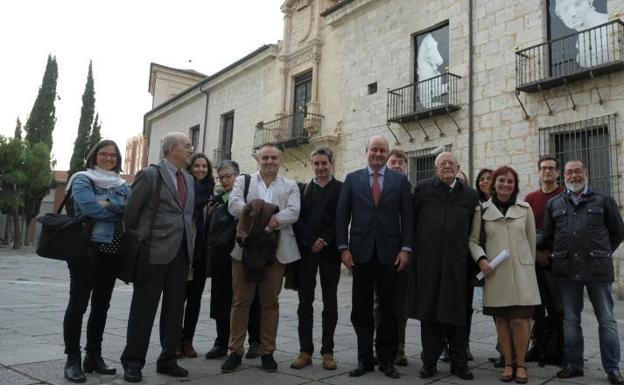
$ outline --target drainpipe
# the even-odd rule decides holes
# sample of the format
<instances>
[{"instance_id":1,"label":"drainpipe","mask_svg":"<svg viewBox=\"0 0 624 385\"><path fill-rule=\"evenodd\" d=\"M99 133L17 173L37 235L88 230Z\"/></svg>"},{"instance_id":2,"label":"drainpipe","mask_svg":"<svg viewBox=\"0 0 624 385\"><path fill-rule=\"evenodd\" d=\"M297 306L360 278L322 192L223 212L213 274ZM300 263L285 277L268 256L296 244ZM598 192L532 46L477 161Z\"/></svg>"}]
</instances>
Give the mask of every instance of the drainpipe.
<instances>
[{"instance_id":1,"label":"drainpipe","mask_svg":"<svg viewBox=\"0 0 624 385\"><path fill-rule=\"evenodd\" d=\"M469 184L473 181L474 167L474 129L473 86L474 79L473 66L474 62L473 53L473 0L468 0L469 34L469 42L468 53L469 57L468 64L468 116L468 139L469 143L468 161L469 167L468 171Z\"/></svg>"},{"instance_id":2,"label":"drainpipe","mask_svg":"<svg viewBox=\"0 0 624 385\"><path fill-rule=\"evenodd\" d=\"M205 110L204 123L204 134L202 140L202 153L207 154L205 153L206 147L207 127L208 106L209 104L209 95L207 91L206 93L200 85L200 92L204 93L206 96Z\"/></svg>"}]
</instances>

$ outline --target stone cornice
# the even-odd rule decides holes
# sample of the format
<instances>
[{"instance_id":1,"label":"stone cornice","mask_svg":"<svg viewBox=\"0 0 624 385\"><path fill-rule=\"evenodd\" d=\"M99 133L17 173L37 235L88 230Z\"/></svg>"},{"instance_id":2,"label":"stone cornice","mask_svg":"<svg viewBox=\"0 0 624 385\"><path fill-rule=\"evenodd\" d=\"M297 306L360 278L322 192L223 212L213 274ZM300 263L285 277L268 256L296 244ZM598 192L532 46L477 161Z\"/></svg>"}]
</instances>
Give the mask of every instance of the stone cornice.
<instances>
[{"instance_id":1,"label":"stone cornice","mask_svg":"<svg viewBox=\"0 0 624 385\"><path fill-rule=\"evenodd\" d=\"M345 2L345 4L329 14L325 12L321 14L329 25L333 26L337 26L362 15L375 8L389 1L390 0L357 0ZM340 5L341 3L336 4Z\"/></svg>"}]
</instances>

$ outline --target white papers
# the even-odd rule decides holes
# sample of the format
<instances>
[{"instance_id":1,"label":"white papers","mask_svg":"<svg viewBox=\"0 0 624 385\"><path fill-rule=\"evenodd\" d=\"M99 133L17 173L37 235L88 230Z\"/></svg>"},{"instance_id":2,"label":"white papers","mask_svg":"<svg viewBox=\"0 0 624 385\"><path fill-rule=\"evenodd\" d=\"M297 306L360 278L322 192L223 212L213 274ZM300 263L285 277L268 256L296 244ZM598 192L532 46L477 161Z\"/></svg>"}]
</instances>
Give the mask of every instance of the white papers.
<instances>
[{"instance_id":1,"label":"white papers","mask_svg":"<svg viewBox=\"0 0 624 385\"><path fill-rule=\"evenodd\" d=\"M498 265L503 262L508 258L510 257L510 252L505 249L491 261L489 262L492 269L495 270ZM479 280L483 279L485 275L484 274L483 272L479 272L476 277Z\"/></svg>"}]
</instances>

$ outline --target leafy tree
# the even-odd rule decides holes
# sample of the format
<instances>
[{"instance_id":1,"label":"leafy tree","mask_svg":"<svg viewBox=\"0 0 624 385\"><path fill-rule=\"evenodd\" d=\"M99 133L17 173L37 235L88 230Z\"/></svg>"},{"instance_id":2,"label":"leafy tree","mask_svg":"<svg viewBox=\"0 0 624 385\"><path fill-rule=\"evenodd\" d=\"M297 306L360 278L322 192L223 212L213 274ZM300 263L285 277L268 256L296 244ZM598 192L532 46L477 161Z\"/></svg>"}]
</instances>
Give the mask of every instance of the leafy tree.
<instances>
[{"instance_id":1,"label":"leafy tree","mask_svg":"<svg viewBox=\"0 0 624 385\"><path fill-rule=\"evenodd\" d=\"M74 147L70 163L70 168L68 174L68 178L76 172L83 170L84 166L85 157L89 148L89 144L91 136L91 129L93 124L95 105L95 100L94 83L92 69L92 64L90 61L85 89L82 98L82 103L81 114L79 123L77 136L74 143Z\"/></svg>"},{"instance_id":2,"label":"leafy tree","mask_svg":"<svg viewBox=\"0 0 624 385\"><path fill-rule=\"evenodd\" d=\"M50 153L46 144L42 142L32 145L20 139L8 139L0 136L0 211L12 217L14 232L13 248L19 248L22 244L24 224L28 225L38 213L41 199L48 194L52 179L50 168Z\"/></svg>"},{"instance_id":3,"label":"leafy tree","mask_svg":"<svg viewBox=\"0 0 624 385\"><path fill-rule=\"evenodd\" d=\"M57 96L56 92L58 73L58 68L56 58L49 54L41 86L40 86L37 97L25 125L26 138L29 143L37 143L42 142L46 144L51 151L53 143L52 134L56 121L54 104Z\"/></svg>"}]
</instances>

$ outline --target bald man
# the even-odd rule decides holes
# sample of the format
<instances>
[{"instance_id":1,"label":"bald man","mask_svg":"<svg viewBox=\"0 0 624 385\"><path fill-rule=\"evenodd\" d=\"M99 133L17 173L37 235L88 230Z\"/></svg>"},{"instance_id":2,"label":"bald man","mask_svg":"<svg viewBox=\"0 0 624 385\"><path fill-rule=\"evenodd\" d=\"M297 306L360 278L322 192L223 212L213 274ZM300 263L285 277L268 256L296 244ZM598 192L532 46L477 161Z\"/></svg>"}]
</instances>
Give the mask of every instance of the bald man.
<instances>
[{"instance_id":1,"label":"bald man","mask_svg":"<svg viewBox=\"0 0 624 385\"><path fill-rule=\"evenodd\" d=\"M367 167L347 174L338 202L336 217L336 239L343 264L353 272L352 307L351 320L357 336L358 348L358 367L348 374L352 377L358 377L374 370L373 349L373 334L374 328L373 305L374 292L376 288L379 301L379 321L377 325L376 351L380 370L388 377L396 379L399 375L394 367L398 341L396 284L397 280L397 273L406 269L412 249L413 222L410 189L410 185L405 175L387 168L386 164L389 152L389 143L383 136L372 136L366 147Z\"/></svg>"},{"instance_id":2,"label":"bald man","mask_svg":"<svg viewBox=\"0 0 624 385\"><path fill-rule=\"evenodd\" d=\"M436 363L443 349L445 337L449 344L451 371L463 380L473 380L473 374L468 370L466 350L467 339L466 318L467 276L469 257L468 241L475 207L479 204L478 193L457 178L459 167L457 160L451 152L442 152L435 160L435 176L418 184L414 191L413 201L415 224L415 251L414 265L411 271L415 289L412 306L411 317L421 320L422 357L423 365L420 374L421 378L430 378L437 372Z\"/></svg>"}]
</instances>

